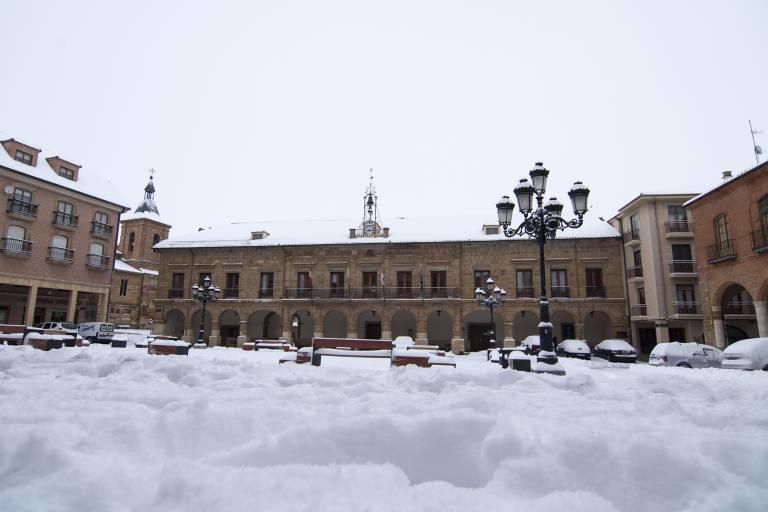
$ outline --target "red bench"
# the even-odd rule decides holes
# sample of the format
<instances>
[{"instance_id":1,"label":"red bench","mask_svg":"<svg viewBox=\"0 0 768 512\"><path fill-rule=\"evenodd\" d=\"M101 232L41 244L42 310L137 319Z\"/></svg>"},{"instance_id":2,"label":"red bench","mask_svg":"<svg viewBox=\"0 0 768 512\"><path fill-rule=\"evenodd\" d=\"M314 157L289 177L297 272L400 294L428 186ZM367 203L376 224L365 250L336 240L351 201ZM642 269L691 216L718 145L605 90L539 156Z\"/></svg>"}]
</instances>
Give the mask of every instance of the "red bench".
<instances>
[{"instance_id":1,"label":"red bench","mask_svg":"<svg viewBox=\"0 0 768 512\"><path fill-rule=\"evenodd\" d=\"M391 358L393 346L392 340L382 340L347 338L313 338L312 343L312 366L321 366L322 356L343 357L358 357Z\"/></svg>"},{"instance_id":2,"label":"red bench","mask_svg":"<svg viewBox=\"0 0 768 512\"><path fill-rule=\"evenodd\" d=\"M37 333L42 334L43 330L38 328L30 327L24 325L8 324L0 324L0 344L15 345L22 345L27 334L32 333Z\"/></svg>"}]
</instances>

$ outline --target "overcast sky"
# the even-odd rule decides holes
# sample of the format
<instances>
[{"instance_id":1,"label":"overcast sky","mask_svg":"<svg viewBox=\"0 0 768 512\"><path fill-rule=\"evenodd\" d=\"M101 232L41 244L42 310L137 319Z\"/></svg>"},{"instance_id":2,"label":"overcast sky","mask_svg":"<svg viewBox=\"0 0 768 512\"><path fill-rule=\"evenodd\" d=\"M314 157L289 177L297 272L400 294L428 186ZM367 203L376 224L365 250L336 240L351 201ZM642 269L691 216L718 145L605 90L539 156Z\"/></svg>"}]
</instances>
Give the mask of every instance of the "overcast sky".
<instances>
[{"instance_id":1,"label":"overcast sky","mask_svg":"<svg viewBox=\"0 0 768 512\"><path fill-rule=\"evenodd\" d=\"M103 2L4 0L1 7L0 134L42 147L83 165L83 171L106 174L121 190L131 208L140 202L149 167L156 169L157 203L177 236L196 228L234 221L358 217L370 167L374 168L382 217L486 213L492 222L497 198L511 190L537 159L550 169L551 190L562 198L575 179L590 185L593 215L609 217L639 192L668 191L697 192L716 184L723 170L741 171L755 164L747 120L767 132L757 136L768 153L768 1L678 1L381 1Z\"/></svg>"}]
</instances>

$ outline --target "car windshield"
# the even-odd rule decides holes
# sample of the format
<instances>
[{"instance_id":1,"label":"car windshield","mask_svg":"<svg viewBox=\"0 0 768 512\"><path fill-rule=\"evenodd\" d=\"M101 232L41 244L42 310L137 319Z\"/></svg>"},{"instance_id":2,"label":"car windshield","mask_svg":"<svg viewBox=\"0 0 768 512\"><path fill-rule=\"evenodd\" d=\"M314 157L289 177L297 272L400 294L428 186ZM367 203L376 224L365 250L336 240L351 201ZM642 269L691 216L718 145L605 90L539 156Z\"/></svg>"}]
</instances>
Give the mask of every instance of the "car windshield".
<instances>
[{"instance_id":1,"label":"car windshield","mask_svg":"<svg viewBox=\"0 0 768 512\"><path fill-rule=\"evenodd\" d=\"M77 325L76 324L64 322L65 323L61 323L61 326L66 329L77 329Z\"/></svg>"}]
</instances>

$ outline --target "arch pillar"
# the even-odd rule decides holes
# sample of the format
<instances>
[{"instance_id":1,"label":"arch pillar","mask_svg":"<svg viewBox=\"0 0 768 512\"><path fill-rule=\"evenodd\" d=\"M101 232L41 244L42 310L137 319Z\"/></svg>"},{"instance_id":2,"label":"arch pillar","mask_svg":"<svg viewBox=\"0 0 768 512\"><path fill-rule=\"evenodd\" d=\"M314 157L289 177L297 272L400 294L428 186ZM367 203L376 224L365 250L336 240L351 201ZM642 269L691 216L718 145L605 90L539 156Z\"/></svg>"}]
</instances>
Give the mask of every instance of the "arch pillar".
<instances>
[{"instance_id":1,"label":"arch pillar","mask_svg":"<svg viewBox=\"0 0 768 512\"><path fill-rule=\"evenodd\" d=\"M451 351L455 354L463 354L466 349L466 343L464 329L464 315L463 308L460 308L454 316L452 328Z\"/></svg>"},{"instance_id":2,"label":"arch pillar","mask_svg":"<svg viewBox=\"0 0 768 512\"><path fill-rule=\"evenodd\" d=\"M243 315L239 315L240 317L239 326L240 324L239 330L239 334L237 338L237 347L242 349L244 342L248 341L247 340L247 318L243 320Z\"/></svg>"},{"instance_id":3,"label":"arch pillar","mask_svg":"<svg viewBox=\"0 0 768 512\"><path fill-rule=\"evenodd\" d=\"M182 339L184 341L193 343L197 342L197 338L195 335L194 327L192 325L192 314L187 311L185 315L184 329Z\"/></svg>"},{"instance_id":4,"label":"arch pillar","mask_svg":"<svg viewBox=\"0 0 768 512\"><path fill-rule=\"evenodd\" d=\"M216 346L220 344L220 330L218 318L214 318L213 312L211 314L212 319L211 324L211 333L209 337L208 344L210 346Z\"/></svg>"},{"instance_id":5,"label":"arch pillar","mask_svg":"<svg viewBox=\"0 0 768 512\"><path fill-rule=\"evenodd\" d=\"M428 344L427 323L427 316L423 307L417 317L416 328L416 339L414 340L416 344Z\"/></svg>"},{"instance_id":6,"label":"arch pillar","mask_svg":"<svg viewBox=\"0 0 768 512\"><path fill-rule=\"evenodd\" d=\"M715 346L720 349L724 349L726 345L724 325L722 314L722 306L712 306L712 319L714 332L715 342Z\"/></svg>"},{"instance_id":7,"label":"arch pillar","mask_svg":"<svg viewBox=\"0 0 768 512\"><path fill-rule=\"evenodd\" d=\"M515 346L516 341L513 335L514 321L510 320L504 322L505 336L503 340L502 347L505 348L510 348Z\"/></svg>"},{"instance_id":8,"label":"arch pillar","mask_svg":"<svg viewBox=\"0 0 768 512\"><path fill-rule=\"evenodd\" d=\"M577 339L584 340L585 338L585 334L584 323L582 322L576 322L574 326L575 328L575 334Z\"/></svg>"},{"instance_id":9,"label":"arch pillar","mask_svg":"<svg viewBox=\"0 0 768 512\"><path fill-rule=\"evenodd\" d=\"M764 301L759 302L754 302L757 323L758 329L758 337L768 337L768 304Z\"/></svg>"}]
</instances>

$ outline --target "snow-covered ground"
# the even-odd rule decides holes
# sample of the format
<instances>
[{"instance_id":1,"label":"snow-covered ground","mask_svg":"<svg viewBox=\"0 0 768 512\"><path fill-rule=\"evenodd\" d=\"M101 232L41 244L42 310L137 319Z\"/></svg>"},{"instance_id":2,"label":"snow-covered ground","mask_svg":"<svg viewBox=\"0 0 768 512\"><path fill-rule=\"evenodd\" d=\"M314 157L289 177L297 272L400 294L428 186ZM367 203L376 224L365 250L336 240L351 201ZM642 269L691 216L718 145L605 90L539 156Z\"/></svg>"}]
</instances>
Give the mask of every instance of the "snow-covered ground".
<instances>
[{"instance_id":1,"label":"snow-covered ground","mask_svg":"<svg viewBox=\"0 0 768 512\"><path fill-rule=\"evenodd\" d=\"M652 511L764 511L768 499L768 373L709 369L692 370L565 360L566 377L520 373L485 363L482 355L458 357L458 368L389 368L377 361L327 360L322 367L276 364L281 352L250 352L223 348L192 351L190 356L148 356L145 349L72 348L43 352L26 347L0 347L0 511L336 511Z\"/></svg>"}]
</instances>

